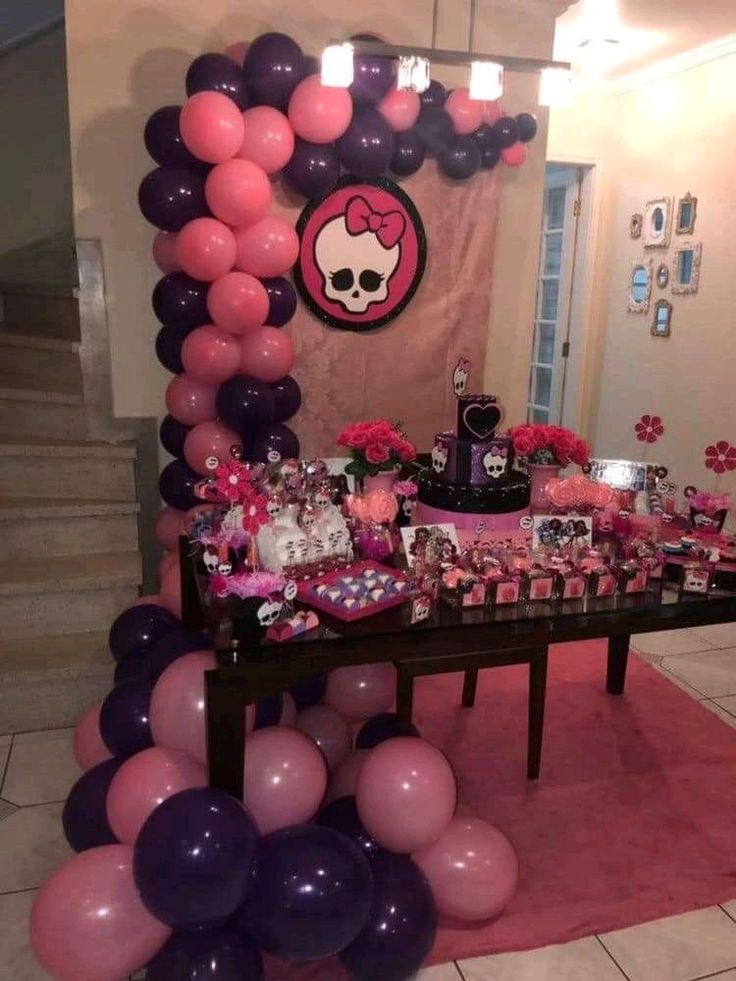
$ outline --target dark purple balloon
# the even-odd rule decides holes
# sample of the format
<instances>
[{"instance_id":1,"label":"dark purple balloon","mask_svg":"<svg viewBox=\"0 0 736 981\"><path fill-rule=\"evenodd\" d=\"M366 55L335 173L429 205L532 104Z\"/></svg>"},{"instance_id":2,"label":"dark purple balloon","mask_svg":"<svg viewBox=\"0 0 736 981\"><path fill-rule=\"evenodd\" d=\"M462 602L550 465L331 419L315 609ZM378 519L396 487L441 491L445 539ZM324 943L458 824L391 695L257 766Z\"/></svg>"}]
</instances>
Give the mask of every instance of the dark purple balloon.
<instances>
[{"instance_id":1,"label":"dark purple balloon","mask_svg":"<svg viewBox=\"0 0 736 981\"><path fill-rule=\"evenodd\" d=\"M420 100L423 107L428 107L441 108L444 104L448 94L444 86L439 82L435 80L431 80L429 86L424 92L420 94Z\"/></svg>"},{"instance_id":2,"label":"dark purple balloon","mask_svg":"<svg viewBox=\"0 0 736 981\"><path fill-rule=\"evenodd\" d=\"M146 676L145 665L145 658L135 653L117 664L114 673L114 683L116 686L132 679L144 678Z\"/></svg>"},{"instance_id":3,"label":"dark purple balloon","mask_svg":"<svg viewBox=\"0 0 736 981\"><path fill-rule=\"evenodd\" d=\"M146 675L154 684L166 668L180 657L186 654L211 648L211 640L207 634L188 630L180 625L164 637L149 650L145 663Z\"/></svg>"},{"instance_id":4,"label":"dark purple balloon","mask_svg":"<svg viewBox=\"0 0 736 981\"><path fill-rule=\"evenodd\" d=\"M146 971L146 981L264 981L263 963L259 950L245 935L234 930L206 930L176 931L149 964Z\"/></svg>"},{"instance_id":5,"label":"dark purple balloon","mask_svg":"<svg viewBox=\"0 0 736 981\"><path fill-rule=\"evenodd\" d=\"M288 375L276 382L271 384L271 388L274 394L275 402L275 414L274 421L278 423L285 422L294 416L301 406L302 398L301 388L292 376Z\"/></svg>"},{"instance_id":6,"label":"dark purple balloon","mask_svg":"<svg viewBox=\"0 0 736 981\"><path fill-rule=\"evenodd\" d=\"M244 923L260 947L288 961L310 960L335 954L352 941L365 925L371 901L371 871L368 861L354 842L330 828L307 825L297 825L268 834L260 842L254 886L250 897L244 908Z\"/></svg>"},{"instance_id":7,"label":"dark purple balloon","mask_svg":"<svg viewBox=\"0 0 736 981\"><path fill-rule=\"evenodd\" d=\"M290 281L283 277L264 278L260 280L269 295L269 311L266 321L267 326L282 327L292 318L296 310L297 302L296 292Z\"/></svg>"},{"instance_id":8,"label":"dark purple balloon","mask_svg":"<svg viewBox=\"0 0 736 981\"><path fill-rule=\"evenodd\" d=\"M355 940L337 956L355 981L405 981L416 973L431 951L436 934L437 914L429 883L415 863L408 856L384 852L376 856L371 865L373 877L373 896L367 924Z\"/></svg>"},{"instance_id":9,"label":"dark purple balloon","mask_svg":"<svg viewBox=\"0 0 736 981\"><path fill-rule=\"evenodd\" d=\"M424 162L426 153L424 145L414 130L395 133L393 140L393 150L389 166L393 174L400 177L406 177L418 171Z\"/></svg>"},{"instance_id":10,"label":"dark purple balloon","mask_svg":"<svg viewBox=\"0 0 736 981\"><path fill-rule=\"evenodd\" d=\"M255 711L254 729L265 728L263 727L278 725L283 709L283 694L279 692L273 695L263 698L256 702Z\"/></svg>"},{"instance_id":11,"label":"dark purple balloon","mask_svg":"<svg viewBox=\"0 0 736 981\"><path fill-rule=\"evenodd\" d=\"M481 161L481 154L477 144L470 135L460 135L455 137L452 143L439 154L438 161L441 171L448 177L454 180L466 180L480 169Z\"/></svg>"},{"instance_id":12,"label":"dark purple balloon","mask_svg":"<svg viewBox=\"0 0 736 981\"><path fill-rule=\"evenodd\" d=\"M184 340L190 332L190 328L183 329L179 327L170 325L163 325L158 332L155 343L155 349L158 360L165 369L174 374L178 374L184 371L181 356L181 351Z\"/></svg>"},{"instance_id":13,"label":"dark purple balloon","mask_svg":"<svg viewBox=\"0 0 736 981\"><path fill-rule=\"evenodd\" d=\"M164 468L159 477L159 487L160 495L166 504L173 508L184 511L202 502L194 493L194 486L201 482L203 478L189 467L185 462L179 459L175 459Z\"/></svg>"},{"instance_id":14,"label":"dark purple balloon","mask_svg":"<svg viewBox=\"0 0 736 981\"><path fill-rule=\"evenodd\" d=\"M109 645L111 653L117 662L121 662L135 653L144 656L155 644L179 625L179 621L161 606L146 603L127 609L116 618L109 631Z\"/></svg>"},{"instance_id":15,"label":"dark purple balloon","mask_svg":"<svg viewBox=\"0 0 736 981\"><path fill-rule=\"evenodd\" d=\"M302 710L316 704L322 700L326 689L327 681L327 673L320 673L311 676L291 687L289 689L296 705L298 712Z\"/></svg>"},{"instance_id":16,"label":"dark purple balloon","mask_svg":"<svg viewBox=\"0 0 736 981\"><path fill-rule=\"evenodd\" d=\"M360 820L354 796L345 796L334 800L320 811L313 821L318 825L328 827L345 835L357 844L367 859L371 861L383 850L369 834Z\"/></svg>"},{"instance_id":17,"label":"dark purple balloon","mask_svg":"<svg viewBox=\"0 0 736 981\"><path fill-rule=\"evenodd\" d=\"M282 33L272 32L260 35L250 45L245 58L243 68L252 105L267 105L285 110L293 90L305 74L304 56L298 44L292 38Z\"/></svg>"},{"instance_id":18,"label":"dark purple balloon","mask_svg":"<svg viewBox=\"0 0 736 981\"><path fill-rule=\"evenodd\" d=\"M536 117L530 113L524 112L516 115L515 117L519 130L519 139L523 142L530 142L535 136L538 129L538 123Z\"/></svg>"},{"instance_id":19,"label":"dark purple balloon","mask_svg":"<svg viewBox=\"0 0 736 981\"><path fill-rule=\"evenodd\" d=\"M140 184L138 197L140 210L145 218L157 228L171 232L176 232L193 219L210 214L204 194L204 177L190 170L166 167L159 167L148 174Z\"/></svg>"},{"instance_id":20,"label":"dark purple balloon","mask_svg":"<svg viewBox=\"0 0 736 981\"><path fill-rule=\"evenodd\" d=\"M497 135L493 126L484 123L475 131L471 134L473 139L480 150L481 158L481 169L491 169L500 161L500 148Z\"/></svg>"},{"instance_id":21,"label":"dark purple balloon","mask_svg":"<svg viewBox=\"0 0 736 981\"><path fill-rule=\"evenodd\" d=\"M249 890L256 854L258 834L253 823L239 801L219 789L209 787L186 790L169 797L153 811L144 824L135 843L133 867L135 882L143 903L156 918L175 928L189 929L221 923L235 912L244 901Z\"/></svg>"},{"instance_id":22,"label":"dark purple balloon","mask_svg":"<svg viewBox=\"0 0 736 981\"><path fill-rule=\"evenodd\" d=\"M156 163L163 167L194 170L200 173L209 170L209 166L196 158L187 148L182 139L179 124L181 105L168 105L155 110L147 121L144 131L144 142L149 153Z\"/></svg>"},{"instance_id":23,"label":"dark purple balloon","mask_svg":"<svg viewBox=\"0 0 736 981\"><path fill-rule=\"evenodd\" d=\"M275 423L257 432L256 438L244 441L244 455L250 462L268 462L269 453L279 453L281 459L297 459L300 455L300 446L298 438L292 430L282 423Z\"/></svg>"},{"instance_id":24,"label":"dark purple balloon","mask_svg":"<svg viewBox=\"0 0 736 981\"><path fill-rule=\"evenodd\" d=\"M519 140L520 136L519 125L514 117L507 116L501 116L493 125L494 130L500 150L511 146Z\"/></svg>"},{"instance_id":25,"label":"dark purple balloon","mask_svg":"<svg viewBox=\"0 0 736 981\"><path fill-rule=\"evenodd\" d=\"M376 105L386 94L393 84L394 78L394 64L391 58L373 55L359 54L354 56L354 80L350 87L350 92L355 108L361 108ZM364 33L351 36L351 40L381 42L380 38L375 35Z\"/></svg>"},{"instance_id":26,"label":"dark purple balloon","mask_svg":"<svg viewBox=\"0 0 736 981\"><path fill-rule=\"evenodd\" d=\"M409 732L404 731L399 722L399 716L395 713L386 712L375 715L367 720L359 730L355 744L355 749L371 749L387 739L405 735L420 737L420 733L414 725L410 726Z\"/></svg>"},{"instance_id":27,"label":"dark purple balloon","mask_svg":"<svg viewBox=\"0 0 736 981\"><path fill-rule=\"evenodd\" d=\"M164 449L170 454L175 457L183 458L183 449L185 440L192 427L187 426L167 414L161 422L159 430L159 439Z\"/></svg>"},{"instance_id":28,"label":"dark purple balloon","mask_svg":"<svg viewBox=\"0 0 736 981\"><path fill-rule=\"evenodd\" d=\"M341 163L345 169L359 177L371 178L380 176L388 170L393 150L393 135L388 123L376 109L369 108L355 114L347 131L336 142L337 151Z\"/></svg>"},{"instance_id":29,"label":"dark purple balloon","mask_svg":"<svg viewBox=\"0 0 736 981\"><path fill-rule=\"evenodd\" d=\"M152 296L152 306L157 319L163 324L189 330L210 322L206 301L209 284L198 281L181 272L175 272L163 276L154 288Z\"/></svg>"},{"instance_id":30,"label":"dark purple balloon","mask_svg":"<svg viewBox=\"0 0 736 981\"><path fill-rule=\"evenodd\" d=\"M334 144L313 144L297 137L293 154L289 161L283 169L282 173L288 184L298 193L308 198L319 198L330 192L336 184L340 175L340 162Z\"/></svg>"},{"instance_id":31,"label":"dark purple balloon","mask_svg":"<svg viewBox=\"0 0 736 981\"><path fill-rule=\"evenodd\" d=\"M219 386L216 398L217 415L225 424L245 438L252 438L256 432L269 426L273 421L275 413L275 397L269 384L247 375L235 375Z\"/></svg>"},{"instance_id":32,"label":"dark purple balloon","mask_svg":"<svg viewBox=\"0 0 736 981\"><path fill-rule=\"evenodd\" d=\"M87 770L76 782L71 789L65 803L62 813L62 823L65 836L70 846L76 853L99 846L117 843L117 839L108 822L106 810L106 800L108 791L113 778L125 760L124 758L114 758L105 761Z\"/></svg>"},{"instance_id":33,"label":"dark purple balloon","mask_svg":"<svg viewBox=\"0 0 736 981\"><path fill-rule=\"evenodd\" d=\"M243 111L248 104L245 74L241 67L224 54L216 53L206 53L196 58L191 64L187 72L185 83L187 95L191 96L200 91L216 91L230 98Z\"/></svg>"},{"instance_id":34,"label":"dark purple balloon","mask_svg":"<svg viewBox=\"0 0 736 981\"><path fill-rule=\"evenodd\" d=\"M455 136L454 129L451 118L444 109L436 107L422 108L414 130L425 149L426 155L431 157L436 156L452 142Z\"/></svg>"},{"instance_id":35,"label":"dark purple balloon","mask_svg":"<svg viewBox=\"0 0 736 981\"><path fill-rule=\"evenodd\" d=\"M105 744L111 753L116 756L127 757L153 745L150 727L149 714L152 686L147 679L131 679L116 686L108 695L102 704L100 712L100 733Z\"/></svg>"}]
</instances>

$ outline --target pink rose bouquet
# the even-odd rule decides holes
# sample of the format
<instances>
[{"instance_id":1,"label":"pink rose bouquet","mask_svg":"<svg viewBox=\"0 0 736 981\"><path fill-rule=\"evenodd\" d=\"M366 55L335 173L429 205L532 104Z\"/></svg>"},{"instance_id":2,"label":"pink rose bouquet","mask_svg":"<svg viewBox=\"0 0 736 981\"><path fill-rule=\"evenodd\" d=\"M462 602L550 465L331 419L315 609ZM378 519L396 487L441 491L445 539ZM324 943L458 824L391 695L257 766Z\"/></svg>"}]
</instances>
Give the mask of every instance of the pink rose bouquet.
<instances>
[{"instance_id":1,"label":"pink rose bouquet","mask_svg":"<svg viewBox=\"0 0 736 981\"><path fill-rule=\"evenodd\" d=\"M379 472L397 469L400 465L413 461L416 457L416 448L407 438L398 425L393 425L386 420L381 419L369 422L360 422L349 425L338 435L338 445L350 448L352 459L346 468L346 472L361 480L366 476L376 476Z\"/></svg>"},{"instance_id":2,"label":"pink rose bouquet","mask_svg":"<svg viewBox=\"0 0 736 981\"><path fill-rule=\"evenodd\" d=\"M524 424L511 428L510 433L517 456L527 459L527 463L553 465L565 467L572 462L582 466L588 462L590 452L587 443L573 432L563 427L540 424Z\"/></svg>"}]
</instances>

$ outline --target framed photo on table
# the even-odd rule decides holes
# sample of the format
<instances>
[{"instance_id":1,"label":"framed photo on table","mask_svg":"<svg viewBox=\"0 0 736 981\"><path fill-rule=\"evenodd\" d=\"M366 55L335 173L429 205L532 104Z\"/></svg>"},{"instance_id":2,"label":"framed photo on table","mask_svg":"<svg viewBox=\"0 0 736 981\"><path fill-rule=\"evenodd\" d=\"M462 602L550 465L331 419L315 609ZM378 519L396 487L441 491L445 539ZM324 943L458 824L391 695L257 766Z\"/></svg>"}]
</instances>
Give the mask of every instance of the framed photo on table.
<instances>
[{"instance_id":1,"label":"framed photo on table","mask_svg":"<svg viewBox=\"0 0 736 981\"><path fill-rule=\"evenodd\" d=\"M431 542L438 552L447 552L448 561L455 561L459 555L459 544L457 530L453 523L402 527L400 529L409 569L413 566L418 548Z\"/></svg>"},{"instance_id":2,"label":"framed photo on table","mask_svg":"<svg viewBox=\"0 0 736 981\"><path fill-rule=\"evenodd\" d=\"M532 541L532 548L536 549L541 547L558 548L572 546L592 546L592 520L591 516L571 515L538 514L533 516Z\"/></svg>"}]
</instances>

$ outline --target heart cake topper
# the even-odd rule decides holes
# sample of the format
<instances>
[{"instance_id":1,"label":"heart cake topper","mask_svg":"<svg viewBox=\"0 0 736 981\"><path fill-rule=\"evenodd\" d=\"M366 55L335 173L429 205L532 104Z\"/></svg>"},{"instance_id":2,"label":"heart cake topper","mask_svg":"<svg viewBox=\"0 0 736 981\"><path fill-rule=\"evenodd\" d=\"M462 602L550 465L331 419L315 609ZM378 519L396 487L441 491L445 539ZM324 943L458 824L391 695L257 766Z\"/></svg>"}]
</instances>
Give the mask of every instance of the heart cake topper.
<instances>
[{"instance_id":1,"label":"heart cake topper","mask_svg":"<svg viewBox=\"0 0 736 981\"><path fill-rule=\"evenodd\" d=\"M467 439L486 440L491 438L502 423L505 415L505 411L502 405L497 401L495 396L487 395L469 395L461 397L458 401L458 425L457 429L458 437Z\"/></svg>"}]
</instances>

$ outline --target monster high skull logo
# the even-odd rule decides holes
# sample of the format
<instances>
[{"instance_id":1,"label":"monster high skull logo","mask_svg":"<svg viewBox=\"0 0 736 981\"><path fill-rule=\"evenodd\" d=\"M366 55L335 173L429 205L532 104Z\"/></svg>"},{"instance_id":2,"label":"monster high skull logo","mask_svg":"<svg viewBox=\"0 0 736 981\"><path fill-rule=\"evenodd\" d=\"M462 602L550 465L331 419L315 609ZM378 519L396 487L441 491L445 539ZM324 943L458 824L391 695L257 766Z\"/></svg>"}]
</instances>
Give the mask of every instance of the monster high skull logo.
<instances>
[{"instance_id":1,"label":"monster high skull logo","mask_svg":"<svg viewBox=\"0 0 736 981\"><path fill-rule=\"evenodd\" d=\"M488 477L494 480L500 479L506 471L507 463L507 452L506 448L498 446L493 446L489 452L484 455L482 463Z\"/></svg>"},{"instance_id":2,"label":"monster high skull logo","mask_svg":"<svg viewBox=\"0 0 736 981\"><path fill-rule=\"evenodd\" d=\"M283 606L283 600L276 594L268 597L265 602L260 605L256 612L257 617L262 627L269 627L274 623L281 613Z\"/></svg>"},{"instance_id":3,"label":"monster high skull logo","mask_svg":"<svg viewBox=\"0 0 736 981\"><path fill-rule=\"evenodd\" d=\"M432 467L436 474L440 474L444 473L447 464L448 454L448 449L443 443L436 443L431 454Z\"/></svg>"}]
</instances>

